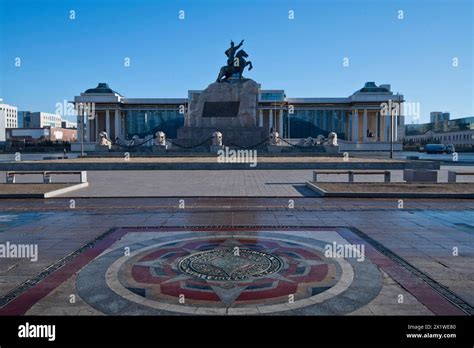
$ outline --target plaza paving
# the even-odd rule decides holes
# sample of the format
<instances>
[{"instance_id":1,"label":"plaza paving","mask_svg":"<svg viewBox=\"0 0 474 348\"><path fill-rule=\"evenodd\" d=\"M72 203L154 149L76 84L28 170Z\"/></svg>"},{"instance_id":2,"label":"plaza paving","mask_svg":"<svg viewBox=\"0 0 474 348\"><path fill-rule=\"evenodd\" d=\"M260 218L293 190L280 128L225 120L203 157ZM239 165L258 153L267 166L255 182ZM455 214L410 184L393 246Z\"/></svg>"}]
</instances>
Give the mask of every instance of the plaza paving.
<instances>
[{"instance_id":1,"label":"plaza paving","mask_svg":"<svg viewBox=\"0 0 474 348\"><path fill-rule=\"evenodd\" d=\"M184 209L179 208L179 198L77 199L72 209L69 199L39 200L0 200L0 242L38 244L39 256L37 263L24 259L2 259L0 269L0 294L4 306L0 308L0 314L181 314L191 310L195 314L218 314L220 307L228 314L289 314L302 315L335 314L389 315L452 314L461 315L472 311L474 304L474 271L472 267L474 256L474 203L470 200L405 200L402 210L394 199L349 199L293 198L294 208L288 198L185 198ZM222 237L220 242L251 244L262 253L262 261L268 253L281 260L281 268L273 273L262 275L256 284L206 284L183 276L179 283L187 289L199 289L197 295L188 294L187 310L169 302L182 291L170 285L165 300L161 292L164 288L152 284L160 277L161 267L168 266L175 272L178 260L209 248L217 237ZM336 264L320 255L321 242L344 241L364 244L366 259L363 263ZM171 249L175 241L176 260L160 261L160 248L152 249L158 245ZM157 262L151 269L152 278L137 278L143 271L132 273L138 267L150 267L147 261ZM269 293L253 299L248 294L259 287L269 287ZM286 291L296 291L295 306L280 300L287 295ZM291 281L291 273L313 275L314 279ZM124 246L133 246L131 258L123 258ZM69 301L70 295L75 295L77 300L73 305ZM220 260L225 270L228 261L227 257ZM274 292L273 287L282 291L277 297ZM97 290L90 288L90 284L97 285ZM294 248L293 253L283 248ZM296 282L299 288L291 290ZM400 294L404 302L399 303ZM167 284L173 284L174 277Z\"/></svg>"},{"instance_id":2,"label":"plaza paving","mask_svg":"<svg viewBox=\"0 0 474 348\"><path fill-rule=\"evenodd\" d=\"M89 187L68 193L61 196L74 198L83 197L231 197L316 197L315 193L306 187L305 183L312 179L312 170L171 170L149 171L88 171ZM447 170L468 170L473 167L453 166L446 166L441 168L438 177L440 182L447 182ZM378 175L357 176L356 180L362 182L370 182L384 180ZM391 180L400 183L403 179L403 171L394 169L391 173ZM76 177L64 175L56 177L54 182L71 182L78 181ZM330 181L347 181L347 176L321 176L321 180ZM18 182L41 181L41 176L33 177L23 176L18 178ZM465 182L474 182L474 177L460 178ZM0 183L5 181L4 175L0 175Z\"/></svg>"}]
</instances>

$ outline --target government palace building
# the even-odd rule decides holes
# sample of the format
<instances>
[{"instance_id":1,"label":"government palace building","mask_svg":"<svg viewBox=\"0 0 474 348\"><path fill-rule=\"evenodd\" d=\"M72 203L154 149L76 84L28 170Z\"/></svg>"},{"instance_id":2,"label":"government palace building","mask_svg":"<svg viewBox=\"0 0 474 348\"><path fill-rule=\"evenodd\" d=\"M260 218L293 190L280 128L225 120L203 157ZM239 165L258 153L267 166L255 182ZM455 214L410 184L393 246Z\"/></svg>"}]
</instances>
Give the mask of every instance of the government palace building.
<instances>
[{"instance_id":1,"label":"government palace building","mask_svg":"<svg viewBox=\"0 0 474 348\"><path fill-rule=\"evenodd\" d=\"M289 140L302 139L310 137L315 138L319 135L328 136L329 132L337 133L338 140L343 144L342 149L363 150L385 150L389 149L390 133L390 117L381 112L381 104L398 103L402 111L403 95L391 91L390 85L384 84L378 86L373 82L368 82L348 97L310 98L287 97L284 90L260 90L258 104L258 116L255 123L269 133L273 129L278 131L281 137ZM113 90L105 83L99 83L97 87L89 89L74 98L75 108L83 111L78 113L78 137L80 142L84 132L84 144L97 142L99 132L106 131L112 141L117 138L130 139L136 135L141 138L162 130L168 139L176 139L178 128L183 126L189 99L202 92L198 90L188 90L188 98L129 98ZM394 116L393 129L395 149L401 150L404 127L404 117L400 114ZM84 117L86 107L93 110L95 117ZM81 131L82 119L86 127Z\"/></svg>"}]
</instances>

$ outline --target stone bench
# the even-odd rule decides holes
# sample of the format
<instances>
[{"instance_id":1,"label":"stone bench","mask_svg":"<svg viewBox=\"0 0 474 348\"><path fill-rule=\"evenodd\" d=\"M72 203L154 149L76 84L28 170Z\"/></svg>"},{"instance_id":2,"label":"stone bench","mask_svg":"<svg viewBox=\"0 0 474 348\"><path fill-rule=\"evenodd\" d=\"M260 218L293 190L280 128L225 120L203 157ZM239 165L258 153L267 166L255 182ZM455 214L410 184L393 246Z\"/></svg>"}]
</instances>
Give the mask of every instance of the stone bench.
<instances>
[{"instance_id":1,"label":"stone bench","mask_svg":"<svg viewBox=\"0 0 474 348\"><path fill-rule=\"evenodd\" d=\"M324 174L325 175L339 174L348 175L348 182L354 182L354 175L384 175L384 182L391 182L391 172L387 170L326 170L322 171L318 170L319 171L313 171L313 181L315 182L319 181L317 179L318 175Z\"/></svg>"},{"instance_id":2,"label":"stone bench","mask_svg":"<svg viewBox=\"0 0 474 348\"><path fill-rule=\"evenodd\" d=\"M474 171L463 171L459 172L455 171L448 171L448 183L456 183L457 181L457 176L474 176Z\"/></svg>"},{"instance_id":3,"label":"stone bench","mask_svg":"<svg viewBox=\"0 0 474 348\"><path fill-rule=\"evenodd\" d=\"M404 169L403 174L403 180L407 182L408 183L414 182L427 183L436 183L438 180L438 172L435 170L413 169Z\"/></svg>"},{"instance_id":4,"label":"stone bench","mask_svg":"<svg viewBox=\"0 0 474 348\"><path fill-rule=\"evenodd\" d=\"M52 181L51 175L79 175L80 183L87 183L87 171L6 171L6 183L16 183L16 176L21 175L43 175L43 183L51 183Z\"/></svg>"}]
</instances>

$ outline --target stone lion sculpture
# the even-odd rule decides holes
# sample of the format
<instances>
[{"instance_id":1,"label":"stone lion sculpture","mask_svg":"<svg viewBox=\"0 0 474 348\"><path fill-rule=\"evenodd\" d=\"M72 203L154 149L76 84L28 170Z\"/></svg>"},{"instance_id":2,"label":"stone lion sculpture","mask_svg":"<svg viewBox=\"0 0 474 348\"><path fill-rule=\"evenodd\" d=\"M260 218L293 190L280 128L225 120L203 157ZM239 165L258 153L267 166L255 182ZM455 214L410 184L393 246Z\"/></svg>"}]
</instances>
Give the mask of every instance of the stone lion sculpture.
<instances>
[{"instance_id":1,"label":"stone lion sculpture","mask_svg":"<svg viewBox=\"0 0 474 348\"><path fill-rule=\"evenodd\" d=\"M98 142L100 146L106 146L110 149L112 145L112 143L108 137L108 134L104 131L103 131L99 133L99 140Z\"/></svg>"},{"instance_id":2,"label":"stone lion sculpture","mask_svg":"<svg viewBox=\"0 0 474 348\"><path fill-rule=\"evenodd\" d=\"M216 130L213 134L212 145L217 146L222 146L223 144L223 136L221 132L217 131Z\"/></svg>"},{"instance_id":3,"label":"stone lion sculpture","mask_svg":"<svg viewBox=\"0 0 474 348\"><path fill-rule=\"evenodd\" d=\"M338 146L337 139L337 134L334 132L330 132L328 136L328 145L331 146Z\"/></svg>"},{"instance_id":4,"label":"stone lion sculpture","mask_svg":"<svg viewBox=\"0 0 474 348\"><path fill-rule=\"evenodd\" d=\"M272 131L270 135L270 145L280 145L281 141L279 133L276 131Z\"/></svg>"},{"instance_id":5,"label":"stone lion sculpture","mask_svg":"<svg viewBox=\"0 0 474 348\"><path fill-rule=\"evenodd\" d=\"M157 133L156 131L154 142L155 145L166 146L166 136L164 132L160 131L158 131Z\"/></svg>"}]
</instances>

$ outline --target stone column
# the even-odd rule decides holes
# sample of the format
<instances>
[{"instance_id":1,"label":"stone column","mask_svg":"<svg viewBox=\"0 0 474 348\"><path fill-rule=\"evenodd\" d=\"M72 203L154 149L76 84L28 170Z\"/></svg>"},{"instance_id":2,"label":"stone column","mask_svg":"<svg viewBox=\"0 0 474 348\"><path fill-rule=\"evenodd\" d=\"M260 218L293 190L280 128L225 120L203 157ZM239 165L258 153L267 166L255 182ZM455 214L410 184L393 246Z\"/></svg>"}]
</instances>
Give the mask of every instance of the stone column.
<instances>
[{"instance_id":1,"label":"stone column","mask_svg":"<svg viewBox=\"0 0 474 348\"><path fill-rule=\"evenodd\" d=\"M359 137L358 136L359 132L358 115L358 110L356 109L352 111L352 136L351 141L358 141Z\"/></svg>"},{"instance_id":2,"label":"stone column","mask_svg":"<svg viewBox=\"0 0 474 348\"><path fill-rule=\"evenodd\" d=\"M385 133L384 135L385 127L385 117L379 112L378 111L379 125L379 133L378 135L379 141L385 141Z\"/></svg>"},{"instance_id":3,"label":"stone column","mask_svg":"<svg viewBox=\"0 0 474 348\"><path fill-rule=\"evenodd\" d=\"M263 127L263 111L261 108L259 111L259 127Z\"/></svg>"},{"instance_id":4,"label":"stone column","mask_svg":"<svg viewBox=\"0 0 474 348\"><path fill-rule=\"evenodd\" d=\"M115 112L114 119L115 127L115 131L114 138L118 137L122 134L121 129L121 117L118 109L116 109Z\"/></svg>"},{"instance_id":5,"label":"stone column","mask_svg":"<svg viewBox=\"0 0 474 348\"><path fill-rule=\"evenodd\" d=\"M350 121L350 117L349 113L346 113L343 109L343 113L344 117L343 116L344 128L345 139L347 142L350 138L349 129Z\"/></svg>"},{"instance_id":6,"label":"stone column","mask_svg":"<svg viewBox=\"0 0 474 348\"><path fill-rule=\"evenodd\" d=\"M85 141L87 142L91 142L91 123L89 117L89 115L83 111L84 112L85 124L86 129L85 136Z\"/></svg>"},{"instance_id":7,"label":"stone column","mask_svg":"<svg viewBox=\"0 0 474 348\"><path fill-rule=\"evenodd\" d=\"M280 135L280 137L283 137L283 112L282 108L279 112L279 131L278 131Z\"/></svg>"},{"instance_id":8,"label":"stone column","mask_svg":"<svg viewBox=\"0 0 474 348\"><path fill-rule=\"evenodd\" d=\"M364 109L363 114L363 126L362 133L363 131L362 137L364 141L367 141L367 137L368 121L367 109Z\"/></svg>"},{"instance_id":9,"label":"stone column","mask_svg":"<svg viewBox=\"0 0 474 348\"><path fill-rule=\"evenodd\" d=\"M273 128L273 111L271 108L269 111L269 130L271 133L271 129Z\"/></svg>"},{"instance_id":10,"label":"stone column","mask_svg":"<svg viewBox=\"0 0 474 348\"><path fill-rule=\"evenodd\" d=\"M106 111L106 132L110 139L111 138L112 138L110 126L110 113L108 109Z\"/></svg>"},{"instance_id":11,"label":"stone column","mask_svg":"<svg viewBox=\"0 0 474 348\"><path fill-rule=\"evenodd\" d=\"M374 125L375 123L375 128L374 132L376 140L379 141L380 139L380 131L379 133L380 125L380 118L379 113L377 110L375 113L375 118Z\"/></svg>"},{"instance_id":12,"label":"stone column","mask_svg":"<svg viewBox=\"0 0 474 348\"><path fill-rule=\"evenodd\" d=\"M99 115L97 112L95 115L95 119L94 136L94 142L97 142L98 138L99 130Z\"/></svg>"}]
</instances>

